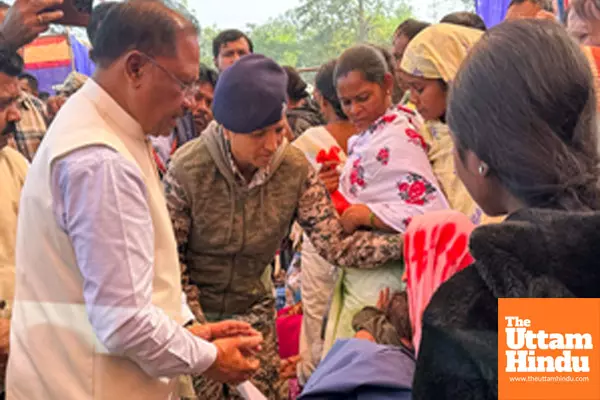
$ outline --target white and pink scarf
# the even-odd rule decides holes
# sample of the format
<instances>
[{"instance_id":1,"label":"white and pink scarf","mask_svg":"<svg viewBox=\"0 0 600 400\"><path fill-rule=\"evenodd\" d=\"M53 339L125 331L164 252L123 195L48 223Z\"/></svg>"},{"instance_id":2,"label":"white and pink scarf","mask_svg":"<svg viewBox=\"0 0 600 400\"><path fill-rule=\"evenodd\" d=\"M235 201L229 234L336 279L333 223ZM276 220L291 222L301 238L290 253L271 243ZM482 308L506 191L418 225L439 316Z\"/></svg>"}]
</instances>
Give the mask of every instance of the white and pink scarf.
<instances>
[{"instance_id":1,"label":"white and pink scarf","mask_svg":"<svg viewBox=\"0 0 600 400\"><path fill-rule=\"evenodd\" d=\"M350 204L366 204L375 215L389 226L399 232L405 231L412 217L432 211L450 208L448 203L439 187L427 155L427 145L419 133L419 121L414 112L402 106L395 106L390 109L366 130L350 139L348 147L348 158L341 174L339 190Z\"/></svg>"}]
</instances>

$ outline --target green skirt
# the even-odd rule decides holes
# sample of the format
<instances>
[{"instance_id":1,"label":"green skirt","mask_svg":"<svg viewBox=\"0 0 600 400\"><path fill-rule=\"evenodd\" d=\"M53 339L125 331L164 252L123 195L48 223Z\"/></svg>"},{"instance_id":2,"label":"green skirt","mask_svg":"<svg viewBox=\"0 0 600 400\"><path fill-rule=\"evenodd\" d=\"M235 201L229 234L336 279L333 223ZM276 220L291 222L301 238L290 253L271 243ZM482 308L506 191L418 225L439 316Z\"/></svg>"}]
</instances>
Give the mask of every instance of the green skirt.
<instances>
[{"instance_id":1,"label":"green skirt","mask_svg":"<svg viewBox=\"0 0 600 400\"><path fill-rule=\"evenodd\" d=\"M331 306L329 311L325 334L325 341L323 351L323 359L337 339L352 338L355 333L352 327L353 316L367 306L376 306L380 291L385 288L390 288L391 293L404 290L405 285L402 279L405 265L401 262L393 262L377 268L368 269L346 268L341 269L333 294Z\"/></svg>"}]
</instances>

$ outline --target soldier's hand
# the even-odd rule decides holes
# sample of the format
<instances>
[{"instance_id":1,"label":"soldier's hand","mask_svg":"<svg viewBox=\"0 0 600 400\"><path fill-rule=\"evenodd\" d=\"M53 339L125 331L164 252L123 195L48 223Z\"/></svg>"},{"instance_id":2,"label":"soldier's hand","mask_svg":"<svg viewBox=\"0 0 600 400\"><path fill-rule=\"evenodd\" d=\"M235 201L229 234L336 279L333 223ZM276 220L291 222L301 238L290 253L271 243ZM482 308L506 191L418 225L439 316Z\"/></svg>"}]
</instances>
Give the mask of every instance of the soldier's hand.
<instances>
[{"instance_id":1,"label":"soldier's hand","mask_svg":"<svg viewBox=\"0 0 600 400\"><path fill-rule=\"evenodd\" d=\"M232 384L236 385L249 379L254 375L260 366L260 362L255 356L255 352L259 349L263 340L262 336L247 336L243 337L228 338L215 340L213 343L217 348L217 356L215 362L211 366L203 375L208 378L219 382Z\"/></svg>"}]
</instances>

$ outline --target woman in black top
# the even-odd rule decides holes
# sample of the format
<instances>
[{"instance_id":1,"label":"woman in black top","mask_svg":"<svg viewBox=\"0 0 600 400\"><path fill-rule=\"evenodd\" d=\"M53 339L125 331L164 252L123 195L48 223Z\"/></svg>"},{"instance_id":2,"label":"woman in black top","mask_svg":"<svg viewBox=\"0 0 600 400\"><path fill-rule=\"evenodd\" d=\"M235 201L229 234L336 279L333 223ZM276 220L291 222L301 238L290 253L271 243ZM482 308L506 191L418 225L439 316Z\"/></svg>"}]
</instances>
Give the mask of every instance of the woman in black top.
<instances>
[{"instance_id":1,"label":"woman in black top","mask_svg":"<svg viewBox=\"0 0 600 400\"><path fill-rule=\"evenodd\" d=\"M585 57L577 45L558 24L550 21L527 20L504 23L490 30L474 48L452 84L447 116L455 144L456 171L472 196L488 215L509 215L504 223L478 227L470 237L470 250L475 262L443 284L433 297L423 317L423 332L413 389L414 399L496 399L498 395L498 343L497 300L504 297L600 297L600 246L600 196L598 173L596 103L591 71Z\"/></svg>"}]
</instances>

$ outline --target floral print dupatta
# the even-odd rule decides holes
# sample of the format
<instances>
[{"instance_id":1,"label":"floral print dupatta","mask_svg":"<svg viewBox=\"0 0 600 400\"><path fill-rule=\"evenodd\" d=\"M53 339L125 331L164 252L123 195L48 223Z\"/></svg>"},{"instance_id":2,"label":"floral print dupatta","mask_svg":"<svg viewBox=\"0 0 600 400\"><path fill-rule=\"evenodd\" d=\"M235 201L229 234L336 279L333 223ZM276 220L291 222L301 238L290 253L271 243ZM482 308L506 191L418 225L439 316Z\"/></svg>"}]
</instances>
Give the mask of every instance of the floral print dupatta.
<instances>
[{"instance_id":1,"label":"floral print dupatta","mask_svg":"<svg viewBox=\"0 0 600 400\"><path fill-rule=\"evenodd\" d=\"M393 106L367 130L349 140L349 155L340 179L340 191L351 204L366 204L376 216L398 232L403 232L413 216L423 214L429 211L448 209L448 203L437 182L427 155L427 144L419 133L420 121L414 112L402 106Z\"/></svg>"},{"instance_id":2,"label":"floral print dupatta","mask_svg":"<svg viewBox=\"0 0 600 400\"><path fill-rule=\"evenodd\" d=\"M404 232L413 217L430 211L448 209L448 204L436 181L427 157L425 140L418 134L418 117L411 111L400 106L393 106L367 130L349 140L349 154L340 178L339 190L350 204L365 204L378 217L389 226L399 232ZM327 322L324 346L325 355L336 340L353 336L352 320L355 314L367 306L375 306L380 289L388 288L392 291L400 291L404 289L402 278L405 266L399 261L375 268L342 268L335 288Z\"/></svg>"}]
</instances>

